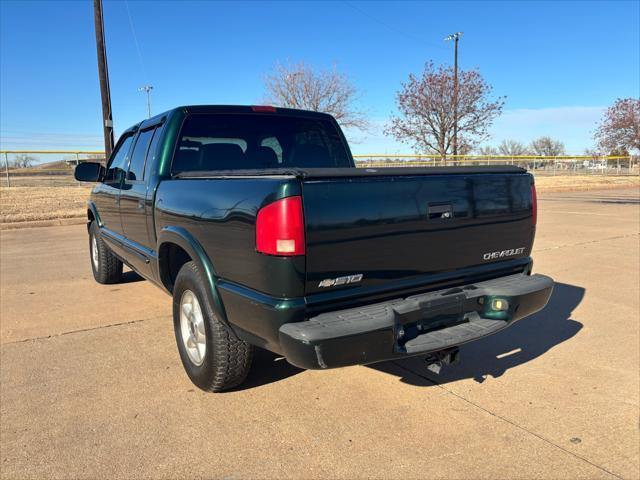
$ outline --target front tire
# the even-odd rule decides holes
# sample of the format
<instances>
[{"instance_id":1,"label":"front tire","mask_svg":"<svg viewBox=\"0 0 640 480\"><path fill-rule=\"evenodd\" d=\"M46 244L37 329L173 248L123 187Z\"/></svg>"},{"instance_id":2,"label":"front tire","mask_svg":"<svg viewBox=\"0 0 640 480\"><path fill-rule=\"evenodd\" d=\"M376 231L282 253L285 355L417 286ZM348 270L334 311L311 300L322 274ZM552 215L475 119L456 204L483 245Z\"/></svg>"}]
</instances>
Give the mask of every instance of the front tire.
<instances>
[{"instance_id":1,"label":"front tire","mask_svg":"<svg viewBox=\"0 0 640 480\"><path fill-rule=\"evenodd\" d=\"M101 237L97 224L94 220L89 227L89 244L90 258L93 274L96 281L101 284L112 284L117 283L121 280L123 269L123 262L115 256Z\"/></svg>"},{"instance_id":2,"label":"front tire","mask_svg":"<svg viewBox=\"0 0 640 480\"><path fill-rule=\"evenodd\" d=\"M218 392L230 389L239 385L245 380L250 370L253 354L253 346L235 337L217 317L206 293L206 281L194 262L188 262L183 265L178 274L173 288L173 316L176 341L181 359L186 372L193 383L204 391Z\"/></svg>"}]
</instances>

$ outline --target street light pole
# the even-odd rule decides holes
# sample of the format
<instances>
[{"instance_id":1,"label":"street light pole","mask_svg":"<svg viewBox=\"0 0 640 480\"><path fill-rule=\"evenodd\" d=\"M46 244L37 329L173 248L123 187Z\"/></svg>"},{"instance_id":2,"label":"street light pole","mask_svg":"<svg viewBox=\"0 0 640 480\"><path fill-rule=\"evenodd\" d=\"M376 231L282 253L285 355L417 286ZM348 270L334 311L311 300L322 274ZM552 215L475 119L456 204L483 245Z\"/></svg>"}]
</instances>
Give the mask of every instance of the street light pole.
<instances>
[{"instance_id":1,"label":"street light pole","mask_svg":"<svg viewBox=\"0 0 640 480\"><path fill-rule=\"evenodd\" d=\"M145 85L141 87L140 86L139 91L143 91L146 92L147 96L147 102L148 118L152 117L151 116L151 110L150 93L154 86L150 85Z\"/></svg>"},{"instance_id":2,"label":"street light pole","mask_svg":"<svg viewBox=\"0 0 640 480\"><path fill-rule=\"evenodd\" d=\"M458 152L457 146L458 120L458 42L463 33L464 32L457 32L448 36L443 40L448 41L454 40L454 113L453 154L455 158Z\"/></svg>"},{"instance_id":3,"label":"street light pole","mask_svg":"<svg viewBox=\"0 0 640 480\"><path fill-rule=\"evenodd\" d=\"M113 125L110 95L107 60L104 31L104 26L102 8L102 0L94 0L94 20L96 40L98 67L101 94L103 121L103 128L106 160L108 160L114 146Z\"/></svg>"}]
</instances>

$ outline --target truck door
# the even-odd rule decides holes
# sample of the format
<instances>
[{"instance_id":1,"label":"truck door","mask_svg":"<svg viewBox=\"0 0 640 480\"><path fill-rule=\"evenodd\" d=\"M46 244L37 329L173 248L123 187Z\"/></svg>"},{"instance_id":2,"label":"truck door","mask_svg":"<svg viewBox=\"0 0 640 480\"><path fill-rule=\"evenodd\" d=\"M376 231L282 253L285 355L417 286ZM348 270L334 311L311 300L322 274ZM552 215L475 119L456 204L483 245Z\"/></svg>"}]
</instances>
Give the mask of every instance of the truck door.
<instances>
[{"instance_id":1,"label":"truck door","mask_svg":"<svg viewBox=\"0 0 640 480\"><path fill-rule=\"evenodd\" d=\"M149 177L148 170L152 161L154 146L158 143L153 141L155 136L160 133L155 126L139 131L135 140L128 169L123 184L120 195L120 215L127 248L132 251L129 260L141 274L151 274L150 259L153 252L153 247L147 227L147 215L151 215L153 194L149 190Z\"/></svg>"},{"instance_id":2,"label":"truck door","mask_svg":"<svg viewBox=\"0 0 640 480\"><path fill-rule=\"evenodd\" d=\"M123 230L120 218L119 205L121 187L123 182L129 158L129 153L133 140L134 133L125 133L121 138L110 158L104 180L97 188L94 192L94 199L103 229L113 233L122 234Z\"/></svg>"}]
</instances>

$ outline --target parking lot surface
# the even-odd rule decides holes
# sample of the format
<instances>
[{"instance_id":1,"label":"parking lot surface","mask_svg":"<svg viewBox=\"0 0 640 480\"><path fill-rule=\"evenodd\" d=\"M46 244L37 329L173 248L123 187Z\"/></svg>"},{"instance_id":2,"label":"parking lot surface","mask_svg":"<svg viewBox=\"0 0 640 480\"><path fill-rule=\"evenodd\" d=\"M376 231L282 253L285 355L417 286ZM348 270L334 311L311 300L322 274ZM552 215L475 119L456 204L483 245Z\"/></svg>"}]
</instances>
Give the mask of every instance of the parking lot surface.
<instances>
[{"instance_id":1,"label":"parking lot surface","mask_svg":"<svg viewBox=\"0 0 640 480\"><path fill-rule=\"evenodd\" d=\"M204 394L191 384L182 369L173 336L169 296L129 272L123 284L104 286L94 282L90 270L86 230L83 225L2 231L0 249L0 473L3 478L223 477L228 478L639 478L640 252L640 193L636 188L595 192L544 194L539 200L538 232L534 252L534 271L552 276L558 282L548 308L500 333L461 348L461 363L434 376L419 359L325 371L301 371L271 354L260 352L248 383L241 390L220 394Z\"/></svg>"}]
</instances>

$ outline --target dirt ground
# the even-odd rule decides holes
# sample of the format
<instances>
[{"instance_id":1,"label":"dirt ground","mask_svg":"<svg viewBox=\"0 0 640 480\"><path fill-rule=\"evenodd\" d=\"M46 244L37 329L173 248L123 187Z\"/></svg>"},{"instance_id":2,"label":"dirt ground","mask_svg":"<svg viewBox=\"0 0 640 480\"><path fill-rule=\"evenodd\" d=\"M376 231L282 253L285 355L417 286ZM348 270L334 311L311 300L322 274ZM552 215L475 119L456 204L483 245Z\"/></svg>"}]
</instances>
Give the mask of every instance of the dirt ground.
<instances>
[{"instance_id":1,"label":"dirt ground","mask_svg":"<svg viewBox=\"0 0 640 480\"><path fill-rule=\"evenodd\" d=\"M536 175L536 191L543 192L579 191L592 190L597 190L607 188L640 188L640 176L606 176L594 174L595 175Z\"/></svg>"},{"instance_id":2,"label":"dirt ground","mask_svg":"<svg viewBox=\"0 0 640 480\"><path fill-rule=\"evenodd\" d=\"M120 285L97 285L90 270L86 226L80 225L0 231L0 477L4 479L77 478L246 478L551 479L640 479L640 376L640 191L628 189L541 195L534 255L534 271L553 277L557 285L546 309L499 333L461 347L461 364L444 368L440 375L430 373L419 358L325 371L303 371L264 351L259 352L246 386L224 394L205 394L192 385L182 370L173 335L170 297L129 271Z\"/></svg>"}]
</instances>

